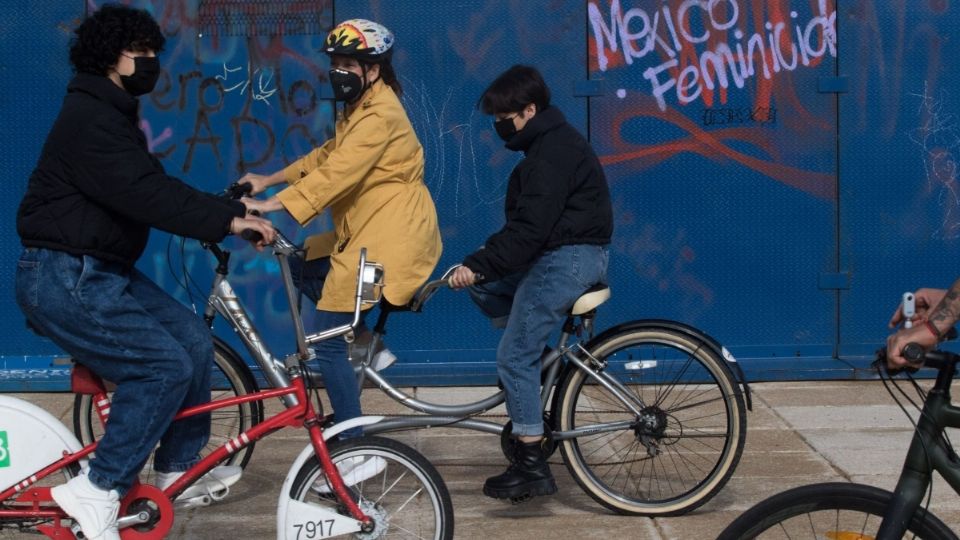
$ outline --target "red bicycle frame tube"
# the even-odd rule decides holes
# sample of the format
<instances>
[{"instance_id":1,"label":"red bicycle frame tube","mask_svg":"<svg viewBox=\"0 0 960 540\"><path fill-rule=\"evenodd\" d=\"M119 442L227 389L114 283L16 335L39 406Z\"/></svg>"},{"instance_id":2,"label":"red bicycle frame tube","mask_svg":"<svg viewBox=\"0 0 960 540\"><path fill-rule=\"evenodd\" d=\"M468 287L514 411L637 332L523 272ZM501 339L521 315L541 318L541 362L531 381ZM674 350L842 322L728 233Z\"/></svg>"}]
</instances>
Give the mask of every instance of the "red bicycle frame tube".
<instances>
[{"instance_id":1,"label":"red bicycle frame tube","mask_svg":"<svg viewBox=\"0 0 960 540\"><path fill-rule=\"evenodd\" d=\"M312 445L325 474L338 498L345 506L353 518L366 524L372 520L362 512L350 495L340 475L329 454L316 413L307 394L303 377L294 377L290 387L260 391L255 393L217 400L180 411L175 417L174 421L243 403L266 400L292 394L296 396L298 404L283 411L254 426L216 449L193 466L163 492L168 498L173 499L197 479L208 472L231 454L282 428L304 426L309 432ZM66 454L63 458L32 475L0 494L0 501L5 501L38 481L63 468L84 458L95 450L97 443L93 442L74 454ZM50 518L64 515L60 509L39 510L36 504L28 503L32 509L0 510L0 517L7 518L29 517L38 518Z\"/></svg>"}]
</instances>

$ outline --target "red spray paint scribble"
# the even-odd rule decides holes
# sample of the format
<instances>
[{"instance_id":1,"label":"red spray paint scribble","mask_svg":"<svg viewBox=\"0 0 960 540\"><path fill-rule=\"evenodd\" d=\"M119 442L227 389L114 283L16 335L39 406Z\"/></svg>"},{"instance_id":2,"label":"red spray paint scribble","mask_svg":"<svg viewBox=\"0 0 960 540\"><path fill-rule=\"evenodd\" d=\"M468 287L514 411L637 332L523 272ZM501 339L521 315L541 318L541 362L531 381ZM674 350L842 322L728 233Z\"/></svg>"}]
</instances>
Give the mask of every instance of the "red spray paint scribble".
<instances>
[{"instance_id":1,"label":"red spray paint scribble","mask_svg":"<svg viewBox=\"0 0 960 540\"><path fill-rule=\"evenodd\" d=\"M671 108L666 111L660 111L652 97L645 96L633 101L633 107L621 109L611 123L611 130L615 133L620 133L624 123L639 117L651 117L675 126L688 133L687 137L664 143L632 149L628 149L626 143L615 143L625 149L617 154L605 155L599 159L604 166L637 161L631 165L645 168L659 163L684 152L696 153L713 160L730 159L783 183L822 199L835 200L836 180L835 175L808 171L751 156L735 150L723 142L729 139L745 142L763 150L769 155L776 157L776 151L763 130L744 128L732 128L713 131L706 131L689 118Z\"/></svg>"}]
</instances>

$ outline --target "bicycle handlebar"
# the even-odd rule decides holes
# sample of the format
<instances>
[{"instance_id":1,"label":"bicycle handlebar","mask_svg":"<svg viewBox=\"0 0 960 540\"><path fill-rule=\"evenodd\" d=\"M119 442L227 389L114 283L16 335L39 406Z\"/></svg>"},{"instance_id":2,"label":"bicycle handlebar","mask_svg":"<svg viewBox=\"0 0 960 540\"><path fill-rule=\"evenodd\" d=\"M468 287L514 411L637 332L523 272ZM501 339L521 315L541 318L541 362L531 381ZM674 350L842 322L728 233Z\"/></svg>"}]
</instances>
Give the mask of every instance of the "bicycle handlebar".
<instances>
[{"instance_id":1,"label":"bicycle handlebar","mask_svg":"<svg viewBox=\"0 0 960 540\"><path fill-rule=\"evenodd\" d=\"M430 281L423 285L408 305L409 310L415 312L420 312L424 304L441 288L450 288L450 280L453 274L462 264L455 264L447 269L438 279ZM485 276L481 273L475 273L476 278L475 283L485 281Z\"/></svg>"},{"instance_id":2,"label":"bicycle handlebar","mask_svg":"<svg viewBox=\"0 0 960 540\"><path fill-rule=\"evenodd\" d=\"M243 197L249 195L253 187L251 183L241 183L234 182L225 189L222 196L232 200L238 200ZM272 244L275 249L293 251L299 248L278 230L276 230L276 241ZM245 229L240 233L240 237L250 242L256 242L262 239L262 235L258 232L251 229ZM253 211L249 214L256 216L260 216L259 211Z\"/></svg>"},{"instance_id":3,"label":"bicycle handlebar","mask_svg":"<svg viewBox=\"0 0 960 540\"><path fill-rule=\"evenodd\" d=\"M887 349L883 348L877 351L876 357L872 365L877 368L884 368L889 375L893 376L903 372L912 374L917 372L920 367L927 367L940 370L960 362L960 355L949 351L937 350L925 351L921 345L911 342L902 349L902 356L910 362L920 366L906 366L899 368L891 368L886 365ZM959 333L955 328L950 328L945 335L945 340L955 340Z\"/></svg>"}]
</instances>

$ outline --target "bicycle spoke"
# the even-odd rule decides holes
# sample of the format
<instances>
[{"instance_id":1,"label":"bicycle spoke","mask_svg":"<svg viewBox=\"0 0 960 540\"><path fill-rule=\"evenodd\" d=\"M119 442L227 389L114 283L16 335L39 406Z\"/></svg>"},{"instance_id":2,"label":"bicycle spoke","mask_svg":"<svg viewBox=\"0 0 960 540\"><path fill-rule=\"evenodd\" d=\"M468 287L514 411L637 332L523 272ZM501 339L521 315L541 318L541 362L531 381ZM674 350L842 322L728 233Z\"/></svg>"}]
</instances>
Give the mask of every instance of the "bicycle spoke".
<instances>
[{"instance_id":1,"label":"bicycle spoke","mask_svg":"<svg viewBox=\"0 0 960 540\"><path fill-rule=\"evenodd\" d=\"M401 504L393 513L394 514L404 509L409 502L416 498L423 491L422 488L416 491ZM392 515L391 513L387 516Z\"/></svg>"}]
</instances>

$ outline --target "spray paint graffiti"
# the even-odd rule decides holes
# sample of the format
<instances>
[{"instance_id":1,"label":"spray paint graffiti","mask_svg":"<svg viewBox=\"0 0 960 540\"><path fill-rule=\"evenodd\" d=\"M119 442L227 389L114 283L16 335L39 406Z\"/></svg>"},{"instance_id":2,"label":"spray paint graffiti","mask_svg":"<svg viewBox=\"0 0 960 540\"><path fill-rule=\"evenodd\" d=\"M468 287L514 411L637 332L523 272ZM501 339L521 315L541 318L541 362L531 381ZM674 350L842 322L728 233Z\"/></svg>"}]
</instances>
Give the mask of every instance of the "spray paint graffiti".
<instances>
[{"instance_id":1,"label":"spray paint graffiti","mask_svg":"<svg viewBox=\"0 0 960 540\"><path fill-rule=\"evenodd\" d=\"M925 194L934 194L942 215L941 225L931 234L932 238L948 240L960 237L960 186L958 186L958 155L960 155L960 126L957 121L957 116L944 108L947 98L945 90L933 96L925 84L923 94L913 94L920 100L918 113L920 117L920 126L910 134L910 139L920 148L926 181Z\"/></svg>"},{"instance_id":2,"label":"spray paint graffiti","mask_svg":"<svg viewBox=\"0 0 960 540\"><path fill-rule=\"evenodd\" d=\"M686 0L675 6L665 5L651 15L643 9L633 8L623 12L620 0L612 0L607 24L596 2L588 4L588 14L595 42L597 63L600 71L606 71L609 63L607 52L620 53L627 66L651 53L659 56L660 62L642 71L661 110L667 107L665 96L672 89L679 103L685 105L697 100L706 91L729 88L731 81L739 89L744 88L745 81L758 75L757 63L764 79L770 80L775 74L817 64L817 60L826 54L836 57L836 9L828 10L826 0L819 0L817 14L806 21L800 21L798 11L789 12L790 20L767 20L762 28L748 35L743 29L739 0ZM699 54L699 61L685 62L684 52L694 50L699 46L707 48ZM633 21L640 21L640 31L630 31ZM732 44L724 39L730 32L734 37Z\"/></svg>"},{"instance_id":3,"label":"spray paint graffiti","mask_svg":"<svg viewBox=\"0 0 960 540\"><path fill-rule=\"evenodd\" d=\"M316 81L298 79L283 91L281 70L271 67L251 68L228 68L224 63L223 71L211 74L205 66L174 74L166 71L162 74L156 90L150 96L150 102L159 112L194 113L194 120L186 136L167 136L168 144L153 149L162 158L186 152L177 169L188 174L193 167L198 150L205 147L216 160L216 170L224 174L242 174L247 171L266 166L274 159L277 146L281 149L284 164L291 162L317 144L323 133L315 134L314 129L319 120L315 115L332 114L329 107L324 110L319 106L318 85L325 83L318 77ZM272 107L271 100L278 103L280 111L273 113L268 110L253 109L253 103ZM245 69L248 75L236 74ZM235 93L239 99L229 98Z\"/></svg>"}]
</instances>

